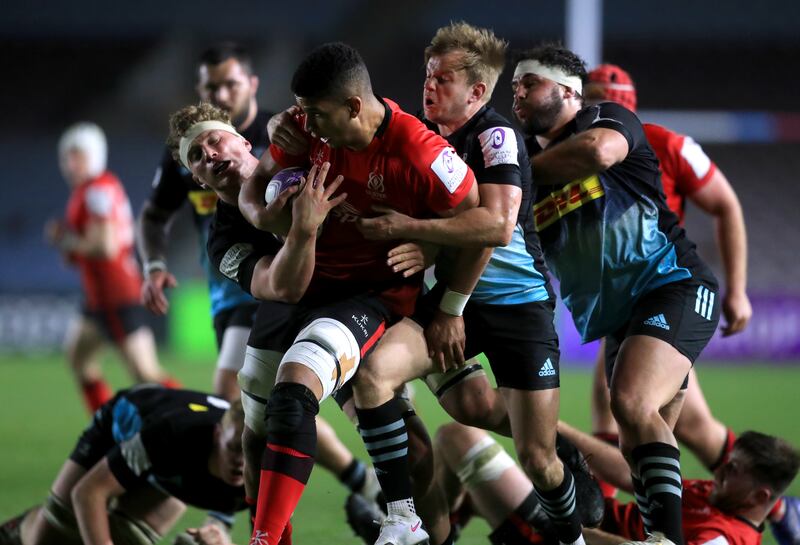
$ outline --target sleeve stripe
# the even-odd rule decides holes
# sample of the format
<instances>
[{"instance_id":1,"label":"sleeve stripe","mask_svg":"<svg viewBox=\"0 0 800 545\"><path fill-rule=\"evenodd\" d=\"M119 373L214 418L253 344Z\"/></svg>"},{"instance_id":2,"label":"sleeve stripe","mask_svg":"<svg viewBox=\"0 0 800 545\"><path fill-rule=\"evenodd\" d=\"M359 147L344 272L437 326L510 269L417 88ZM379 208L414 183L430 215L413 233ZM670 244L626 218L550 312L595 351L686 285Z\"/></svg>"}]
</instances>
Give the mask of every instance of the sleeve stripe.
<instances>
[{"instance_id":1,"label":"sleeve stripe","mask_svg":"<svg viewBox=\"0 0 800 545\"><path fill-rule=\"evenodd\" d=\"M729 543L725 537L720 535L708 541L706 541L699 545L729 545Z\"/></svg>"}]
</instances>

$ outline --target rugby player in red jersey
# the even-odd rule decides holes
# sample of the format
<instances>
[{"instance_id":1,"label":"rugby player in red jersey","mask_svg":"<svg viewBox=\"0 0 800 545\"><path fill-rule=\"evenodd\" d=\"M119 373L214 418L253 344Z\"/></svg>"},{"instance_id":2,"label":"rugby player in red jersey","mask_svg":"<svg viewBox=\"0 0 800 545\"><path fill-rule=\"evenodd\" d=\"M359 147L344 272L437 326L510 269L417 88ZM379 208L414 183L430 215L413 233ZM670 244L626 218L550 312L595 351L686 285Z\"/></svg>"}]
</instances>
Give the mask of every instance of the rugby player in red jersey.
<instances>
[{"instance_id":1,"label":"rugby player in red jersey","mask_svg":"<svg viewBox=\"0 0 800 545\"><path fill-rule=\"evenodd\" d=\"M264 190L271 174L281 167L318 165L330 161L330 173L342 176L347 199L332 212L317 242L315 268L309 286L296 305L262 301L251 336L246 360L240 376L246 413L245 446L248 465L253 463L253 453L264 451L253 539L272 545L280 540L312 469L316 450L314 420L319 404L352 377L360 361L377 342L387 325L410 313L421 285L421 277L405 278L394 273L385 261L395 242L366 242L354 224L359 217L372 215L374 203L389 204L414 217L456 213L478 204L473 174L446 142L391 102L373 95L367 70L357 52L343 43L325 44L311 52L296 71L292 86L301 110L295 120L308 142L308 152L292 157L273 145L256 173L244 179L239 197L240 212L255 226L272 232L280 229L275 206L264 206ZM240 154L207 154L194 143L197 136L189 132L184 138L190 146L187 160L202 165L203 174L220 179L222 187L230 180L242 180ZM464 265L450 286L454 292L469 294L483 267L483 249L464 253ZM458 316L440 317L438 349L451 352L463 344L463 324ZM252 248L239 245L228 250L220 261L230 278L239 277L255 260ZM428 538L413 510L395 518L396 525L410 532L413 544Z\"/></svg>"},{"instance_id":2,"label":"rugby player in red jersey","mask_svg":"<svg viewBox=\"0 0 800 545\"><path fill-rule=\"evenodd\" d=\"M263 351L284 349L276 329L292 336L267 408L267 444L259 493L259 506L254 537L266 537L268 544L295 506L284 501L286 486L293 486L299 499L299 484L306 480L313 461L307 460L303 471L294 470L293 478L280 468L290 454L313 456L313 436L304 437L286 424L297 419L288 398L303 395L307 403L303 420L317 411L316 403L344 384L387 326L412 312L421 284L421 275L404 278L385 263L388 252L398 241L366 241L356 226L359 219L376 215L375 205L388 206L414 218L456 214L477 204L478 196L473 173L446 142L396 105L373 94L367 70L357 52L345 44L326 44L313 51L296 71L292 85L300 109L294 120L308 142L306 154L291 156L273 144L271 157L281 166L314 164L330 160L332 173L343 175L348 198L330 217L318 242L315 274L304 302L290 312L298 320L295 327L272 308L270 317L259 313L260 331L251 335L250 346ZM385 453L373 454L373 463L406 465L408 437L402 417L384 424L382 410L394 408L382 406L358 417L362 435L371 434L390 447ZM410 489L387 495L389 515L383 527L394 530L378 539L400 544L418 543L428 538L414 509ZM463 350L463 322L461 317L442 312L429 327L430 349L456 361ZM459 272L447 286L458 297L468 298L491 252L480 247L461 252ZM257 227L262 225L263 208L262 187L251 187L240 195L240 209ZM242 376L257 371L246 362ZM268 499L280 494L284 506ZM295 340L297 325L304 328ZM288 445L295 453L285 452Z\"/></svg>"},{"instance_id":3,"label":"rugby player in red jersey","mask_svg":"<svg viewBox=\"0 0 800 545\"><path fill-rule=\"evenodd\" d=\"M72 189L64 220L51 220L46 227L46 237L64 256L67 262L78 267L85 298L82 313L73 323L67 335L66 343L69 362L89 410L93 412L112 397L111 390L103 378L97 358L105 338L113 342L136 382L162 382L168 385L176 385L159 366L152 332L146 324L146 316L139 300L142 279L133 252L134 235L131 208L123 186L114 174L106 170L107 146L104 133L96 124L79 123L66 130L59 141L59 158L62 174Z\"/></svg>"}]
</instances>

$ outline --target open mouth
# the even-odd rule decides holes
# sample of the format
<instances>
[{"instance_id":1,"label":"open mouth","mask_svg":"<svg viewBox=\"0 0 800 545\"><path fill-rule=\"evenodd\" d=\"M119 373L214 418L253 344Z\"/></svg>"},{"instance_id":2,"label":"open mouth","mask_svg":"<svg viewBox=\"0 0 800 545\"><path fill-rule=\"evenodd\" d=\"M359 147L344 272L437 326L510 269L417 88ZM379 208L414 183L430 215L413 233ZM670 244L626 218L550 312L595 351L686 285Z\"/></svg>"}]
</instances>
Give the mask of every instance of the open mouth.
<instances>
[{"instance_id":1,"label":"open mouth","mask_svg":"<svg viewBox=\"0 0 800 545\"><path fill-rule=\"evenodd\" d=\"M424 106L427 107L434 105L434 101L430 98L427 98L427 96L424 100Z\"/></svg>"},{"instance_id":2,"label":"open mouth","mask_svg":"<svg viewBox=\"0 0 800 545\"><path fill-rule=\"evenodd\" d=\"M214 174L219 175L225 172L229 167L231 163L231 161L223 161L216 163L212 170L213 170Z\"/></svg>"}]
</instances>

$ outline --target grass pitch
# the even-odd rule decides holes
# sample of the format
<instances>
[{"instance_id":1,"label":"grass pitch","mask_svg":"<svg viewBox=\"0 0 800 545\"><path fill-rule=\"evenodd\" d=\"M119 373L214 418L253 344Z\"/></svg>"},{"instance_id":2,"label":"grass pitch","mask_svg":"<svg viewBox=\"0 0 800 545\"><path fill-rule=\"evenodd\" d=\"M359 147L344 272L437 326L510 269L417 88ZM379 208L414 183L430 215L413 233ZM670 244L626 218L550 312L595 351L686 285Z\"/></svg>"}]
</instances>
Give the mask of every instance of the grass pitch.
<instances>
[{"instance_id":1,"label":"grass pitch","mask_svg":"<svg viewBox=\"0 0 800 545\"><path fill-rule=\"evenodd\" d=\"M55 356L18 357L1 356L0 364L0 522L44 500L52 481L89 419L62 358ZM800 379L800 367L778 367L763 365L705 368L701 360L698 372L710 405L716 416L738 432L753 429L781 436L800 446L800 427L795 395ZM343 507L347 492L332 475L316 468L294 517L294 542L300 544L360 544L345 523ZM585 430L589 425L590 373L571 369L566 364L562 370L562 418ZM162 358L167 368L190 389L210 390L213 360L192 361L164 354ZM333 401L325 401L321 412L335 427L344 443L360 458L367 459L359 437ZM431 433L447 419L423 383L416 383L416 404ZM481 520L473 520L458 542L463 545L487 544L489 528ZM120 388L128 384L119 364L110 354L103 365L113 385ZM682 466L684 477L704 477L708 474L689 454L684 453ZM249 541L246 517L239 515L234 534L235 542L241 545ZM198 524L205 514L190 509L179 528ZM799 479L788 492L800 496ZM775 543L766 530L763 543ZM171 543L170 535L163 543ZM511 443L503 440L508 449Z\"/></svg>"}]
</instances>

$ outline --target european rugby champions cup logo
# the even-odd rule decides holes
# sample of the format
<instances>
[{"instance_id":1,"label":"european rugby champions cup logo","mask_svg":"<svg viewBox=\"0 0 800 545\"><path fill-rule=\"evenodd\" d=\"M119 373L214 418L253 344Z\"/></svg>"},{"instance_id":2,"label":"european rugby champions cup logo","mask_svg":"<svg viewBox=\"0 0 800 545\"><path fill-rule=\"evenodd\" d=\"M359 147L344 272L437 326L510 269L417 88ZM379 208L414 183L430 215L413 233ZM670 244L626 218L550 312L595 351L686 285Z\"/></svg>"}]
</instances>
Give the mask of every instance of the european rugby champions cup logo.
<instances>
[{"instance_id":1,"label":"european rugby champions cup logo","mask_svg":"<svg viewBox=\"0 0 800 545\"><path fill-rule=\"evenodd\" d=\"M446 149L442 155L443 159L443 163L448 173L451 174L454 172L454 168L453 151L450 149Z\"/></svg>"},{"instance_id":2,"label":"european rugby champions cup logo","mask_svg":"<svg viewBox=\"0 0 800 545\"><path fill-rule=\"evenodd\" d=\"M492 131L490 138L491 138L491 147L495 149L499 149L503 146L506 137L504 129L500 128L497 128Z\"/></svg>"}]
</instances>

